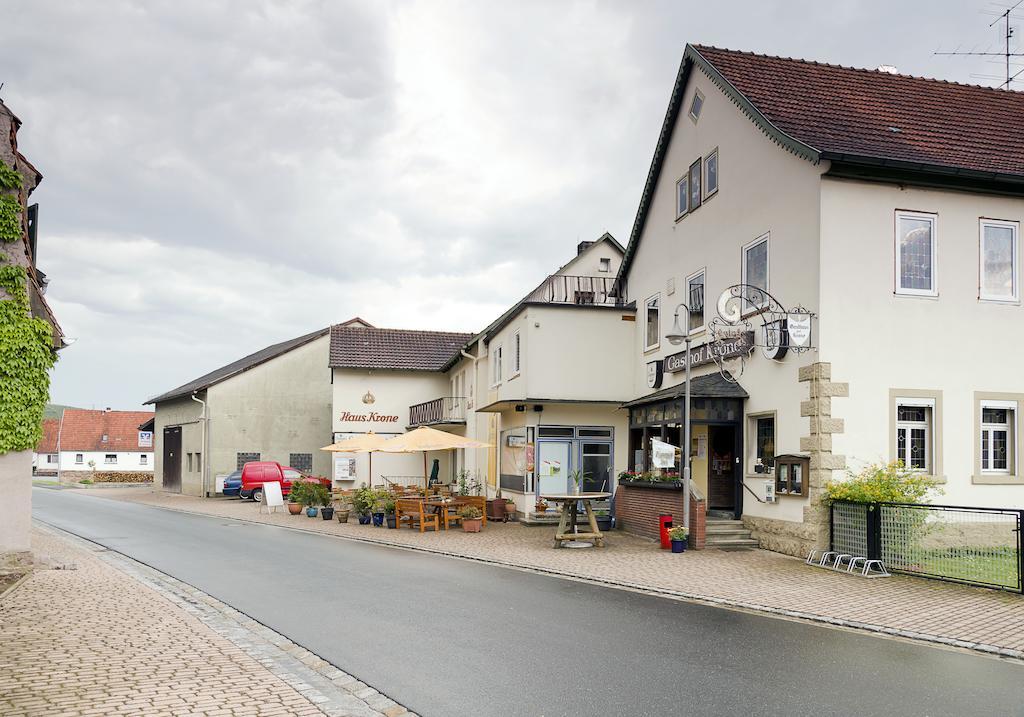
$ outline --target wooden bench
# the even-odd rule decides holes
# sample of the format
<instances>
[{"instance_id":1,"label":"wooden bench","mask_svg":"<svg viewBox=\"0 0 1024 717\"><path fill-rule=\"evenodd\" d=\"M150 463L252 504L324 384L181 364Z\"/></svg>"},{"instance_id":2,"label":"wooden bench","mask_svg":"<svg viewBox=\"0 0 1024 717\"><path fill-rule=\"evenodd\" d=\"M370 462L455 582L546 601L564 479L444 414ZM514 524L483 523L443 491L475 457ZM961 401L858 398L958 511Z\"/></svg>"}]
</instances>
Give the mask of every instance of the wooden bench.
<instances>
[{"instance_id":1,"label":"wooden bench","mask_svg":"<svg viewBox=\"0 0 1024 717\"><path fill-rule=\"evenodd\" d=\"M397 499L395 508L396 518L396 527L401 529L403 522L414 528L418 523L420 532L425 532L426 526L431 525L435 531L440 530L439 517L436 513L426 510L423 501L416 499Z\"/></svg>"}]
</instances>

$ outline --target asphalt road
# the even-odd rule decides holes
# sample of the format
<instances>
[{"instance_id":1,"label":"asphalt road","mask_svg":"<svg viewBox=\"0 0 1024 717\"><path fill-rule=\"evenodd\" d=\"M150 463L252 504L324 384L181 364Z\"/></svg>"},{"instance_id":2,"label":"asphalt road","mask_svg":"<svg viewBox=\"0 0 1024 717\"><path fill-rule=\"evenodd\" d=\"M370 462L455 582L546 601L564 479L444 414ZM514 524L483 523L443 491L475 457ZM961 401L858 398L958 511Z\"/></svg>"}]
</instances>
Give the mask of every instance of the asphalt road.
<instances>
[{"instance_id":1,"label":"asphalt road","mask_svg":"<svg viewBox=\"0 0 1024 717\"><path fill-rule=\"evenodd\" d=\"M468 715L787 715L1024 715L1024 666L991 658L673 600L459 560L289 530L108 500L76 492L34 489L34 515L41 520L125 554L195 586L255 618L426 717Z\"/></svg>"}]
</instances>

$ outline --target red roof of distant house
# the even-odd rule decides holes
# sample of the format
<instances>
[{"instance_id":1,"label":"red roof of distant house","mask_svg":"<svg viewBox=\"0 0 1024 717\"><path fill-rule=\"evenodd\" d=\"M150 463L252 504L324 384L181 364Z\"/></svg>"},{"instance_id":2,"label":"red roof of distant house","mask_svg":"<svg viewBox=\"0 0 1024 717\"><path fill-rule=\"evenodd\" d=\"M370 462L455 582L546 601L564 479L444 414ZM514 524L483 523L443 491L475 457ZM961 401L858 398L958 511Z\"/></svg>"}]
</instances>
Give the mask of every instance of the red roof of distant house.
<instances>
[{"instance_id":1,"label":"red roof of distant house","mask_svg":"<svg viewBox=\"0 0 1024 717\"><path fill-rule=\"evenodd\" d=\"M115 411L72 409L65 409L63 416L63 424L60 430L60 451L128 452L133 451L153 452L153 446L139 446L139 426L154 416L154 412L136 411Z\"/></svg>"},{"instance_id":2,"label":"red roof of distant house","mask_svg":"<svg viewBox=\"0 0 1024 717\"><path fill-rule=\"evenodd\" d=\"M695 50L779 130L826 155L853 156L996 174L1024 175L1024 93L871 70L694 45Z\"/></svg>"},{"instance_id":3,"label":"red roof of distant house","mask_svg":"<svg viewBox=\"0 0 1024 717\"><path fill-rule=\"evenodd\" d=\"M49 418L42 421L43 435L36 448L37 453L44 454L57 453L57 444L59 429L59 419L55 418Z\"/></svg>"}]
</instances>

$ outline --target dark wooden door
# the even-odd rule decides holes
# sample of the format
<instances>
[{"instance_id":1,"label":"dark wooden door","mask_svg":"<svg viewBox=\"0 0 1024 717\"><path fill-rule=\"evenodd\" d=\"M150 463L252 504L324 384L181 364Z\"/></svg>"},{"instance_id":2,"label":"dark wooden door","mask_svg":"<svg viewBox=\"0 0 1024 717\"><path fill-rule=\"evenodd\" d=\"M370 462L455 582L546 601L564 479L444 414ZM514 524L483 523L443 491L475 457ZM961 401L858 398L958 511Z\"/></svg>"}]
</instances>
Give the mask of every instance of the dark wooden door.
<instances>
[{"instance_id":1,"label":"dark wooden door","mask_svg":"<svg viewBox=\"0 0 1024 717\"><path fill-rule=\"evenodd\" d=\"M162 484L164 490L177 492L181 493L181 447L182 441L181 426L164 428L163 437Z\"/></svg>"},{"instance_id":2,"label":"dark wooden door","mask_svg":"<svg viewBox=\"0 0 1024 717\"><path fill-rule=\"evenodd\" d=\"M735 490L735 440L735 429L730 426L709 426L709 447L708 504L709 509L734 510L736 505Z\"/></svg>"}]
</instances>

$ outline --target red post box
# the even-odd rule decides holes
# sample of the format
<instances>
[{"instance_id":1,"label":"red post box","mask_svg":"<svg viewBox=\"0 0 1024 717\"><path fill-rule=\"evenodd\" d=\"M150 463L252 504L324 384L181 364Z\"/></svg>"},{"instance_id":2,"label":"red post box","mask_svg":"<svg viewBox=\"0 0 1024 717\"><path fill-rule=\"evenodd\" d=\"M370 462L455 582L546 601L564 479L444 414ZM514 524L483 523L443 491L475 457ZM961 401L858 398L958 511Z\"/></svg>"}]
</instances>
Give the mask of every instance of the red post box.
<instances>
[{"instance_id":1,"label":"red post box","mask_svg":"<svg viewBox=\"0 0 1024 717\"><path fill-rule=\"evenodd\" d=\"M671 543L668 530L673 527L673 516L670 514L659 514L659 526L661 549L668 549L671 547Z\"/></svg>"}]
</instances>

